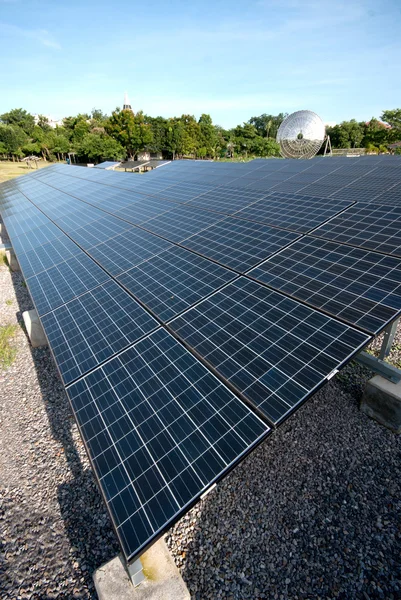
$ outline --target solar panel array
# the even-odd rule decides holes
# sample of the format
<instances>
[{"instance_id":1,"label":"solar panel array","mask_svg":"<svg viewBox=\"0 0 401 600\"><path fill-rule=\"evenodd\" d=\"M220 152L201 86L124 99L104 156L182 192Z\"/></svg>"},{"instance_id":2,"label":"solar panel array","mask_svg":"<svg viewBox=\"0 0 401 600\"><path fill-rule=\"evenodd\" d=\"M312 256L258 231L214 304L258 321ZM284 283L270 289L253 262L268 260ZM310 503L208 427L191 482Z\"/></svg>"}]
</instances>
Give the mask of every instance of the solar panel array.
<instances>
[{"instance_id":1,"label":"solar panel array","mask_svg":"<svg viewBox=\"0 0 401 600\"><path fill-rule=\"evenodd\" d=\"M101 489L127 560L138 556L145 548L303 402L401 312L401 266L399 226L401 203L401 160L396 156L302 160L258 160L240 164L178 161L142 176L63 165L52 166L0 185L0 210L69 398Z\"/></svg>"}]
</instances>

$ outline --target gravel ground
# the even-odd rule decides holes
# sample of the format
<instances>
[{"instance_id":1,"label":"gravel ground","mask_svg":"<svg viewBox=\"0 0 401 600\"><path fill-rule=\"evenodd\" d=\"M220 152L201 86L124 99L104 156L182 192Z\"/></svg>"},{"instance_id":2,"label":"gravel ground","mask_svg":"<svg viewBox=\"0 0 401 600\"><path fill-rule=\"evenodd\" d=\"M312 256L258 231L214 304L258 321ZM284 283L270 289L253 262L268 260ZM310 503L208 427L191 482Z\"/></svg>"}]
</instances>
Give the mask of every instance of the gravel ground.
<instances>
[{"instance_id":1,"label":"gravel ground","mask_svg":"<svg viewBox=\"0 0 401 600\"><path fill-rule=\"evenodd\" d=\"M400 523L401 493L400 477L401 439L369 419L358 410L358 403L369 372L357 365L350 365L326 386L223 481L216 489L176 524L165 538L194 599L256 599L401 598ZM0 375L0 600L27 598L34 600L96 598L92 580L92 571L118 553L118 546L48 349L31 349L22 326L14 337L18 352L14 365ZM21 322L21 312L33 307L20 273L12 274L2 265L0 271L0 324ZM401 329L395 342L401 345Z\"/></svg>"}]
</instances>

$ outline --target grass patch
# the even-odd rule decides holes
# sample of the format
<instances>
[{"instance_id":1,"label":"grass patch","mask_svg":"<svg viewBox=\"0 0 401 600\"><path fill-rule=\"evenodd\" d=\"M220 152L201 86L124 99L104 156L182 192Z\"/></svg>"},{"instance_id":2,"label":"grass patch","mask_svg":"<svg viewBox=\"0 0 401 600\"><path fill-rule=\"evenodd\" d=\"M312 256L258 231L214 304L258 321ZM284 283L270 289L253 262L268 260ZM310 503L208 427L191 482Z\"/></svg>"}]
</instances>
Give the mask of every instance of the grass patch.
<instances>
[{"instance_id":1,"label":"grass patch","mask_svg":"<svg viewBox=\"0 0 401 600\"><path fill-rule=\"evenodd\" d=\"M0 251L0 265L3 265L8 267L8 262L6 256L5 251Z\"/></svg>"},{"instance_id":2,"label":"grass patch","mask_svg":"<svg viewBox=\"0 0 401 600\"><path fill-rule=\"evenodd\" d=\"M4 182L15 177L28 174L29 173L33 173L36 169L29 169L26 163L22 162L0 161L0 183ZM38 163L38 168L42 168L50 165L55 163L45 162L41 160Z\"/></svg>"},{"instance_id":3,"label":"grass patch","mask_svg":"<svg viewBox=\"0 0 401 600\"><path fill-rule=\"evenodd\" d=\"M16 332L19 326L10 324L4 326L0 326L0 368L4 369L8 367L12 364L15 359L17 353L17 349L12 345L12 339Z\"/></svg>"},{"instance_id":4,"label":"grass patch","mask_svg":"<svg viewBox=\"0 0 401 600\"><path fill-rule=\"evenodd\" d=\"M13 301L11 300L13 299L7 299L5 302L6 305L8 306L12 306Z\"/></svg>"}]
</instances>

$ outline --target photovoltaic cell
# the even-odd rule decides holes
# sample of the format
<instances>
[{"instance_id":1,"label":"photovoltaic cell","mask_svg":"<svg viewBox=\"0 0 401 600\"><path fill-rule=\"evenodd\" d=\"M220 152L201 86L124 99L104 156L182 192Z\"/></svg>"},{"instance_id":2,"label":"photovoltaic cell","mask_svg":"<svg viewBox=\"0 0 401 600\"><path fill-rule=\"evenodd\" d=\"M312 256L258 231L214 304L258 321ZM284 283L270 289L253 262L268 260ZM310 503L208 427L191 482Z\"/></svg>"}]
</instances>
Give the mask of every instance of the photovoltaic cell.
<instances>
[{"instance_id":1,"label":"photovoltaic cell","mask_svg":"<svg viewBox=\"0 0 401 600\"><path fill-rule=\"evenodd\" d=\"M84 249L87 250L92 247L114 237L119 234L132 228L132 225L126 222L109 215L102 217L96 221L94 221L89 224L74 231L70 232L70 237Z\"/></svg>"},{"instance_id":2,"label":"photovoltaic cell","mask_svg":"<svg viewBox=\"0 0 401 600\"><path fill-rule=\"evenodd\" d=\"M281 197L275 197L271 195L235 213L236 217L295 231L305 233L316 227L337 214L352 204L353 202L325 200L310 197L309 199L302 199L295 196L291 199L285 199Z\"/></svg>"},{"instance_id":3,"label":"photovoltaic cell","mask_svg":"<svg viewBox=\"0 0 401 600\"><path fill-rule=\"evenodd\" d=\"M188 506L268 433L268 428L197 360L164 330L160 329L67 388L67 392L91 457L92 463L111 514L126 557L131 558L138 556L149 543L183 513Z\"/></svg>"},{"instance_id":4,"label":"photovoltaic cell","mask_svg":"<svg viewBox=\"0 0 401 600\"><path fill-rule=\"evenodd\" d=\"M199 210L182 205L178 206L158 217L156 217L148 221L143 225L145 229L162 236L173 242L179 242L193 234L197 233L203 229L223 218L222 214Z\"/></svg>"},{"instance_id":5,"label":"photovoltaic cell","mask_svg":"<svg viewBox=\"0 0 401 600\"><path fill-rule=\"evenodd\" d=\"M70 383L158 327L158 323L126 292L114 281L110 280L103 284L65 304L42 317L42 323L65 385Z\"/></svg>"},{"instance_id":6,"label":"photovoltaic cell","mask_svg":"<svg viewBox=\"0 0 401 600\"><path fill-rule=\"evenodd\" d=\"M31 277L27 280L27 284L39 316L42 316L81 294L108 280L109 276L89 257L82 253L73 257L66 261L52 267L45 271Z\"/></svg>"},{"instance_id":7,"label":"photovoltaic cell","mask_svg":"<svg viewBox=\"0 0 401 600\"><path fill-rule=\"evenodd\" d=\"M24 253L18 255L18 261L25 277L28 278L45 270L82 252L80 248L64 234L50 242Z\"/></svg>"},{"instance_id":8,"label":"photovoltaic cell","mask_svg":"<svg viewBox=\"0 0 401 600\"><path fill-rule=\"evenodd\" d=\"M372 250L379 252L396 256L401 256L401 206L393 207L385 205L358 203L328 223L318 228L313 234L315 236Z\"/></svg>"},{"instance_id":9,"label":"photovoltaic cell","mask_svg":"<svg viewBox=\"0 0 401 600\"><path fill-rule=\"evenodd\" d=\"M234 273L204 258L198 256L180 247L174 246L168 250L144 262L124 273L117 278L120 282L163 321L171 318L189 307L237 276Z\"/></svg>"},{"instance_id":10,"label":"photovoltaic cell","mask_svg":"<svg viewBox=\"0 0 401 600\"><path fill-rule=\"evenodd\" d=\"M256 407L273 423L278 423L321 385L333 371L339 367L370 341L371 337L261 285L241 277L169 323L172 330L243 394L252 405Z\"/></svg>"},{"instance_id":11,"label":"photovoltaic cell","mask_svg":"<svg viewBox=\"0 0 401 600\"><path fill-rule=\"evenodd\" d=\"M259 192L255 192L243 190L235 190L225 187L219 187L200 196L191 201L190 205L230 215L243 208L262 198L266 194Z\"/></svg>"},{"instance_id":12,"label":"photovoltaic cell","mask_svg":"<svg viewBox=\"0 0 401 600\"><path fill-rule=\"evenodd\" d=\"M17 237L12 237L13 250L18 254L29 251L65 235L56 225L49 221L48 223L32 230Z\"/></svg>"},{"instance_id":13,"label":"photovoltaic cell","mask_svg":"<svg viewBox=\"0 0 401 600\"><path fill-rule=\"evenodd\" d=\"M96 245L88 250L89 254L113 276L117 276L122 273L158 254L169 248L173 247L171 243L140 228L134 227L100 244Z\"/></svg>"},{"instance_id":14,"label":"photovoltaic cell","mask_svg":"<svg viewBox=\"0 0 401 600\"><path fill-rule=\"evenodd\" d=\"M181 242L182 245L224 265L239 271L244 272L251 268L275 252L279 250L299 237L296 233L271 227L261 224L228 217L193 236Z\"/></svg>"},{"instance_id":15,"label":"photovoltaic cell","mask_svg":"<svg viewBox=\"0 0 401 600\"><path fill-rule=\"evenodd\" d=\"M362 328L376 335L387 323L395 318L401 310L401 260L392 257L306 236L301 239L249 272L250 276L292 296Z\"/></svg>"}]
</instances>

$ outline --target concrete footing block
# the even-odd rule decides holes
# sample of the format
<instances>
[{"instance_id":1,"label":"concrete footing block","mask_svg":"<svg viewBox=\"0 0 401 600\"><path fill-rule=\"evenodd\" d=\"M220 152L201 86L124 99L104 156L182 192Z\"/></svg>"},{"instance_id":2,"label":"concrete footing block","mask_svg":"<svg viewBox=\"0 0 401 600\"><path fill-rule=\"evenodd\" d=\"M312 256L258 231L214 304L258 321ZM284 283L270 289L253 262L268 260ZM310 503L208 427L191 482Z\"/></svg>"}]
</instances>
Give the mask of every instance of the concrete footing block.
<instances>
[{"instance_id":1,"label":"concrete footing block","mask_svg":"<svg viewBox=\"0 0 401 600\"><path fill-rule=\"evenodd\" d=\"M20 270L20 267L17 259L13 249L12 248L7 250L5 252L7 260L10 270L15 272Z\"/></svg>"},{"instance_id":2,"label":"concrete footing block","mask_svg":"<svg viewBox=\"0 0 401 600\"><path fill-rule=\"evenodd\" d=\"M140 557L145 577L143 582L135 588L132 584L121 556L116 557L95 571L93 578L99 600L190 600L190 594L162 538L146 552Z\"/></svg>"},{"instance_id":3,"label":"concrete footing block","mask_svg":"<svg viewBox=\"0 0 401 600\"><path fill-rule=\"evenodd\" d=\"M376 375L367 383L361 403L361 410L366 414L394 432L400 434L401 432L401 381L395 384L380 376Z\"/></svg>"},{"instance_id":4,"label":"concrete footing block","mask_svg":"<svg viewBox=\"0 0 401 600\"><path fill-rule=\"evenodd\" d=\"M47 345L47 340L40 321L38 316L36 310L30 310L22 313L22 315L26 330L32 347L38 347Z\"/></svg>"}]
</instances>

